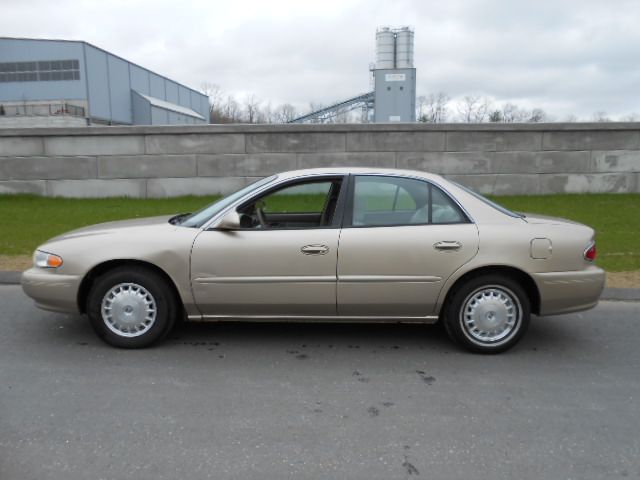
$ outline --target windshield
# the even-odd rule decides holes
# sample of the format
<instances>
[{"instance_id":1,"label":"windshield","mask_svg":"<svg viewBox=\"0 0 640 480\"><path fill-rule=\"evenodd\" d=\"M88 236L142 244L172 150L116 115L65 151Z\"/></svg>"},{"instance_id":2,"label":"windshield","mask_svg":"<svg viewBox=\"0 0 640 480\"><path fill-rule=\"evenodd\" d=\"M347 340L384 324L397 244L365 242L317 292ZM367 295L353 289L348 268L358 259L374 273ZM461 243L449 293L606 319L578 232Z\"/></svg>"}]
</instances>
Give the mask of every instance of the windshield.
<instances>
[{"instance_id":1,"label":"windshield","mask_svg":"<svg viewBox=\"0 0 640 480\"><path fill-rule=\"evenodd\" d=\"M523 215L519 214L508 209L500 205L470 189L456 182L451 181L453 184L462 189L476 198L482 201L488 205L501 212L512 217L519 218L525 217Z\"/></svg>"},{"instance_id":2,"label":"windshield","mask_svg":"<svg viewBox=\"0 0 640 480\"><path fill-rule=\"evenodd\" d=\"M207 221L233 203L252 191L274 180L278 176L274 175L273 176L261 179L245 187L240 190L209 205L199 211L189 215L180 220L178 224L182 226L199 228Z\"/></svg>"}]
</instances>

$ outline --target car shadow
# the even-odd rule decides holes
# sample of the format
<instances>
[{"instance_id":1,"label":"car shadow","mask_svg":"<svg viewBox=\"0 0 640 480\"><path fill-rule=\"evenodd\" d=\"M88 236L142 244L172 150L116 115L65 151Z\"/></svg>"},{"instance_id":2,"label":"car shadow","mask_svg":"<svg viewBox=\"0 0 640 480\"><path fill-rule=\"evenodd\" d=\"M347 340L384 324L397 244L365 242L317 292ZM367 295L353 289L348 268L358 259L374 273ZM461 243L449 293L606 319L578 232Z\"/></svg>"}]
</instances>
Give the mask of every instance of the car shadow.
<instances>
[{"instance_id":1,"label":"car shadow","mask_svg":"<svg viewBox=\"0 0 640 480\"><path fill-rule=\"evenodd\" d=\"M333 349L360 349L375 353L398 350L421 350L448 354L467 353L450 340L442 324L362 323L306 323L284 322L181 322L161 341L152 348L175 350L186 347L213 350L221 346L251 350L272 348L290 350L312 347L329 352ZM520 343L506 353L510 355L526 352L540 352L580 350L592 342L587 333L580 334L565 321L556 317L539 317L533 316L528 331ZM53 340L59 345L70 344L110 348L96 337L85 316L46 314L51 315L57 320L46 332L40 331L36 336L43 336L40 340L49 343Z\"/></svg>"},{"instance_id":2,"label":"car shadow","mask_svg":"<svg viewBox=\"0 0 640 480\"><path fill-rule=\"evenodd\" d=\"M216 342L221 344L250 347L259 344L263 346L271 344L276 345L286 344L312 346L344 346L348 348L384 348L397 349L405 347L442 349L452 347L443 327L438 325L404 324L336 323L253 322L224 322L216 323L182 322L170 333L163 343L171 345L208 345Z\"/></svg>"}]
</instances>

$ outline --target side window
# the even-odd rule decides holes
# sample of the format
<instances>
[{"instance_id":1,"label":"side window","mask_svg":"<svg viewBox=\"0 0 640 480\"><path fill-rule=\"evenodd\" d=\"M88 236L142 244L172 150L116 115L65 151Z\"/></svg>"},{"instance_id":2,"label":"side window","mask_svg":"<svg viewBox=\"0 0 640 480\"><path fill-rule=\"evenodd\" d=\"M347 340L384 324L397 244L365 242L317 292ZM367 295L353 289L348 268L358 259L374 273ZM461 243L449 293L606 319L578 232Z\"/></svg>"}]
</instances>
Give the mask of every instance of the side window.
<instances>
[{"instance_id":1,"label":"side window","mask_svg":"<svg viewBox=\"0 0 640 480\"><path fill-rule=\"evenodd\" d=\"M451 198L438 188L423 180L397 177L373 176L355 176L352 216L351 226L388 226L463 223L467 221L464 214Z\"/></svg>"},{"instance_id":2,"label":"side window","mask_svg":"<svg viewBox=\"0 0 640 480\"><path fill-rule=\"evenodd\" d=\"M248 204L238 208L242 229L289 229L312 228L326 228L334 225L334 216L341 187L342 178L326 178L321 180L299 182L281 187L264 195Z\"/></svg>"},{"instance_id":3,"label":"side window","mask_svg":"<svg viewBox=\"0 0 640 480\"><path fill-rule=\"evenodd\" d=\"M428 223L428 209L429 185L425 182L411 179L396 177L368 176L356 176L353 202L352 221L352 226L380 226Z\"/></svg>"},{"instance_id":4,"label":"side window","mask_svg":"<svg viewBox=\"0 0 640 480\"><path fill-rule=\"evenodd\" d=\"M431 200L432 206L432 215L431 222L435 224L452 223L461 223L466 222L466 218L458 206L454 203L452 199L445 194L438 187L432 187L432 196Z\"/></svg>"},{"instance_id":5,"label":"side window","mask_svg":"<svg viewBox=\"0 0 640 480\"><path fill-rule=\"evenodd\" d=\"M284 188L262 198L264 205L263 210L267 213L318 213L322 212L326 202L327 197L331 188L332 182L327 181L325 182L299 184Z\"/></svg>"}]
</instances>

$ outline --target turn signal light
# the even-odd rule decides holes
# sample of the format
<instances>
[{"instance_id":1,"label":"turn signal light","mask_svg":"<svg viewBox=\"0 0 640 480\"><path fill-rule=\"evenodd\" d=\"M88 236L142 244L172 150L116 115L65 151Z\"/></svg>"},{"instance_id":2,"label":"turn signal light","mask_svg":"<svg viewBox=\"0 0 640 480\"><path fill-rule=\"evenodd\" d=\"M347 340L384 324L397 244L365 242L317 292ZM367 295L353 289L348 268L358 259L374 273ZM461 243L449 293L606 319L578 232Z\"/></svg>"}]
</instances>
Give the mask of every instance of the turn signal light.
<instances>
[{"instance_id":1,"label":"turn signal light","mask_svg":"<svg viewBox=\"0 0 640 480\"><path fill-rule=\"evenodd\" d=\"M44 252L40 251L36 251L34 258L34 262L37 267L46 268L57 268L59 267L64 263L61 257L57 255Z\"/></svg>"},{"instance_id":2,"label":"turn signal light","mask_svg":"<svg viewBox=\"0 0 640 480\"><path fill-rule=\"evenodd\" d=\"M596 245L593 241L587 248L584 253L584 258L589 261L594 261L596 258L597 253L596 249Z\"/></svg>"}]
</instances>

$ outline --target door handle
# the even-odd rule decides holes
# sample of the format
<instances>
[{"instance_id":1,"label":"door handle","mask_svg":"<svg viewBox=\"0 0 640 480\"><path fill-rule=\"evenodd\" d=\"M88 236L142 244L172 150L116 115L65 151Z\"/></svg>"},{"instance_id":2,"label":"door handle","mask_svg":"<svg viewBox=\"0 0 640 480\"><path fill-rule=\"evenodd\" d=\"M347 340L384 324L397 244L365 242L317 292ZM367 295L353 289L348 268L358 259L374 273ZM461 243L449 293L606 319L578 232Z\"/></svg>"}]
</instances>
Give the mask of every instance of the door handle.
<instances>
[{"instance_id":1,"label":"door handle","mask_svg":"<svg viewBox=\"0 0 640 480\"><path fill-rule=\"evenodd\" d=\"M311 244L313 245L308 245L301 247L300 251L306 255L324 255L329 252L329 248L325 245L315 244Z\"/></svg>"},{"instance_id":2,"label":"door handle","mask_svg":"<svg viewBox=\"0 0 640 480\"><path fill-rule=\"evenodd\" d=\"M461 242L455 241L441 241L436 243L432 246L437 250L444 251L455 251L459 250L462 246Z\"/></svg>"}]
</instances>

